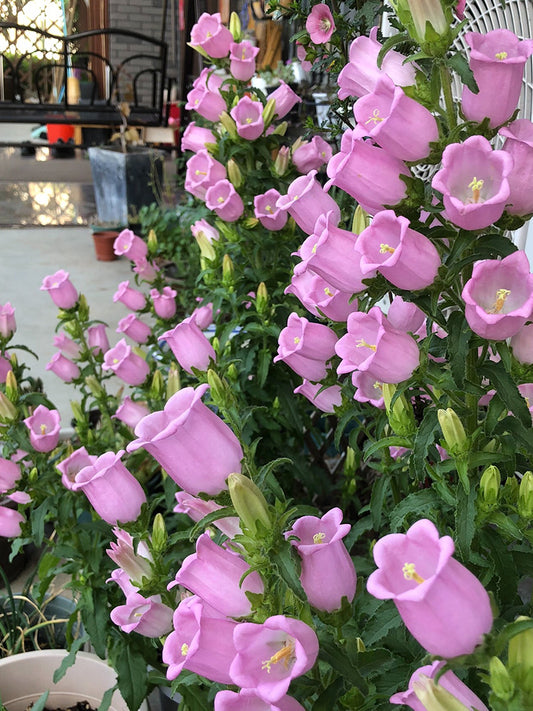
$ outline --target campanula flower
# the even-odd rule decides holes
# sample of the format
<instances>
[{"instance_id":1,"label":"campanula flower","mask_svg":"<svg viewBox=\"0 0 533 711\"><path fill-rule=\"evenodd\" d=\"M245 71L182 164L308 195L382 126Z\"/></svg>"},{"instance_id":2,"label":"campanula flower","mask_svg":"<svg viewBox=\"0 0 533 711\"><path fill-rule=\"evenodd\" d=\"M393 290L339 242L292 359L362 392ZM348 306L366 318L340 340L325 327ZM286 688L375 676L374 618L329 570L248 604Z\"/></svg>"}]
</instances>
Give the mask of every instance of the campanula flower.
<instances>
[{"instance_id":1,"label":"campanula flower","mask_svg":"<svg viewBox=\"0 0 533 711\"><path fill-rule=\"evenodd\" d=\"M277 354L274 358L274 362L282 361L303 378L313 381L319 381L325 377L327 372L326 362L334 356L337 337L334 331L325 325L309 322L309 320L293 312L288 319L287 326L281 331L278 341L279 345Z\"/></svg>"},{"instance_id":2,"label":"campanula flower","mask_svg":"<svg viewBox=\"0 0 533 711\"><path fill-rule=\"evenodd\" d=\"M59 270L52 275L46 276L43 280L41 290L48 291L55 305L62 309L68 309L72 308L76 305L78 298L78 293L69 278L69 273L63 270Z\"/></svg>"},{"instance_id":3,"label":"campanula flower","mask_svg":"<svg viewBox=\"0 0 533 711\"><path fill-rule=\"evenodd\" d=\"M275 101L275 114L279 120L284 117L296 104L301 102L302 100L290 87L287 83L282 80L277 88L267 96L268 101L272 99Z\"/></svg>"},{"instance_id":4,"label":"campanula flower","mask_svg":"<svg viewBox=\"0 0 533 711\"><path fill-rule=\"evenodd\" d=\"M329 7L325 3L320 3L313 6L310 13L307 18L306 23L306 29L310 36L311 42L318 45L327 43L335 30L335 23Z\"/></svg>"},{"instance_id":5,"label":"campanula flower","mask_svg":"<svg viewBox=\"0 0 533 711\"><path fill-rule=\"evenodd\" d=\"M160 596L151 596L147 598L136 592L132 592L127 596L125 604L113 608L110 613L111 620L124 632L128 633L135 632L145 637L156 638L162 637L172 629L173 610L161 602Z\"/></svg>"},{"instance_id":6,"label":"campanula flower","mask_svg":"<svg viewBox=\"0 0 533 711\"><path fill-rule=\"evenodd\" d=\"M215 212L220 219L226 222L234 222L244 213L244 205L242 199L235 189L235 188L229 180L224 179L218 181L207 190L205 198L205 202L207 207Z\"/></svg>"},{"instance_id":7,"label":"campanula flower","mask_svg":"<svg viewBox=\"0 0 533 711\"><path fill-rule=\"evenodd\" d=\"M93 455L89 455L85 447L83 446L75 450L75 451L56 465L56 468L61 472L63 485L68 489L72 490L76 475L83 468L92 464L96 461L97 456Z\"/></svg>"},{"instance_id":8,"label":"campanula flower","mask_svg":"<svg viewBox=\"0 0 533 711\"><path fill-rule=\"evenodd\" d=\"M526 119L518 119L500 130L499 134L506 139L502 147L513 159L513 168L507 177L510 189L510 194L505 209L508 213L516 215L528 215L533 213L533 195L530 187L533 183L533 123Z\"/></svg>"},{"instance_id":9,"label":"campanula flower","mask_svg":"<svg viewBox=\"0 0 533 711\"><path fill-rule=\"evenodd\" d=\"M148 250L147 244L142 238L138 236L130 229L124 229L119 234L114 243L114 251L117 256L125 256L132 261L134 261L142 258L146 258Z\"/></svg>"},{"instance_id":10,"label":"campanula flower","mask_svg":"<svg viewBox=\"0 0 533 711\"><path fill-rule=\"evenodd\" d=\"M116 330L117 333L123 333L130 338L139 344L144 344L149 338L152 333L151 327L146 324L133 313L131 313L119 320Z\"/></svg>"},{"instance_id":11,"label":"campanula flower","mask_svg":"<svg viewBox=\"0 0 533 711\"><path fill-rule=\"evenodd\" d=\"M202 13L196 23L191 29L190 40L191 46L201 48L209 57L216 58L222 58L228 55L233 39L231 32L222 24L220 13L208 14L210 13Z\"/></svg>"},{"instance_id":12,"label":"campanula flower","mask_svg":"<svg viewBox=\"0 0 533 711\"><path fill-rule=\"evenodd\" d=\"M56 410L51 410L43 405L39 405L30 416L23 420L29 431L30 441L33 449L39 452L51 452L57 445L59 440L60 428L60 413Z\"/></svg>"},{"instance_id":13,"label":"campanula flower","mask_svg":"<svg viewBox=\"0 0 533 711\"><path fill-rule=\"evenodd\" d=\"M56 352L46 366L45 369L52 372L64 381L68 383L77 379L80 375L80 371L79 367L60 352Z\"/></svg>"},{"instance_id":14,"label":"campanula flower","mask_svg":"<svg viewBox=\"0 0 533 711\"><path fill-rule=\"evenodd\" d=\"M136 289L130 287L129 281L124 281L119 283L117 290L113 297L113 302L121 302L128 308L133 311L140 311L145 307L146 299L143 293Z\"/></svg>"},{"instance_id":15,"label":"campanula flower","mask_svg":"<svg viewBox=\"0 0 533 711\"><path fill-rule=\"evenodd\" d=\"M232 42L230 46L230 72L234 78L240 81L249 81L255 73L256 69L256 57L259 52L259 47L254 46L247 39L239 43Z\"/></svg>"},{"instance_id":16,"label":"campanula flower","mask_svg":"<svg viewBox=\"0 0 533 711\"><path fill-rule=\"evenodd\" d=\"M290 284L286 287L285 292L294 294L311 314L320 319L325 317L337 322L345 322L349 314L358 309L357 299L353 298L352 292L342 291L334 287L319 275L313 272L308 268L301 268L298 264L297 273L293 274Z\"/></svg>"},{"instance_id":17,"label":"campanula flower","mask_svg":"<svg viewBox=\"0 0 533 711\"><path fill-rule=\"evenodd\" d=\"M210 513L223 508L222 506L211 500L207 501L191 495L184 491L180 491L175 494L177 504L172 511L188 515L193 521L198 522ZM225 535L230 539L241 533L239 518L234 516L230 516L214 521L212 525L219 529Z\"/></svg>"},{"instance_id":18,"label":"campanula flower","mask_svg":"<svg viewBox=\"0 0 533 711\"><path fill-rule=\"evenodd\" d=\"M278 231L284 227L288 218L288 213L276 205L277 201L281 196L277 189L272 188L264 193L254 197L254 213L264 227L271 231Z\"/></svg>"},{"instance_id":19,"label":"campanula flower","mask_svg":"<svg viewBox=\"0 0 533 711\"><path fill-rule=\"evenodd\" d=\"M15 332L16 328L15 311L10 302L6 302L4 305L0 305L0 337L7 339Z\"/></svg>"},{"instance_id":20,"label":"campanula flower","mask_svg":"<svg viewBox=\"0 0 533 711\"><path fill-rule=\"evenodd\" d=\"M119 420L134 430L135 427L141 419L150 413L150 410L145 402L137 401L133 400L127 395L117 409L114 416Z\"/></svg>"},{"instance_id":21,"label":"campanula flower","mask_svg":"<svg viewBox=\"0 0 533 711\"><path fill-rule=\"evenodd\" d=\"M231 110L230 113L235 122L237 132L240 137L250 141L254 140L261 136L264 130L263 109L263 104L259 101L255 101L245 94Z\"/></svg>"},{"instance_id":22,"label":"campanula flower","mask_svg":"<svg viewBox=\"0 0 533 711\"><path fill-rule=\"evenodd\" d=\"M187 163L185 181L184 185L185 189L200 200L205 200L207 190L218 181L226 178L227 174L225 166L210 155L205 149L201 149L195 155L191 157Z\"/></svg>"},{"instance_id":23,"label":"campanula flower","mask_svg":"<svg viewBox=\"0 0 533 711\"><path fill-rule=\"evenodd\" d=\"M172 329L162 334L159 340L164 340L170 348L176 359L183 369L192 374L193 368L203 371L207 370L211 361L216 361L216 354L209 340L195 322L190 318L186 318Z\"/></svg>"},{"instance_id":24,"label":"campanula flower","mask_svg":"<svg viewBox=\"0 0 533 711\"><path fill-rule=\"evenodd\" d=\"M298 171L303 174L306 174L312 170L318 170L329 161L332 155L332 147L319 135L313 137L310 141L303 142L292 152L292 160Z\"/></svg>"},{"instance_id":25,"label":"campanula flower","mask_svg":"<svg viewBox=\"0 0 533 711\"><path fill-rule=\"evenodd\" d=\"M146 379L150 371L148 363L140 356L133 352L132 348L123 338L112 348L105 353L102 369L112 371L118 377L126 383L133 386L142 384Z\"/></svg>"},{"instance_id":26,"label":"campanula flower","mask_svg":"<svg viewBox=\"0 0 533 711\"><path fill-rule=\"evenodd\" d=\"M150 295L156 315L160 318L167 320L173 317L176 313L177 309L176 300L177 292L169 286L164 286L161 292L154 288L150 290Z\"/></svg>"},{"instance_id":27,"label":"campanula flower","mask_svg":"<svg viewBox=\"0 0 533 711\"><path fill-rule=\"evenodd\" d=\"M201 150L206 148L206 144L216 144L217 139L214 133L208 128L197 125L196 122L192 121L187 126L181 137L180 143L182 152L188 150L196 153Z\"/></svg>"},{"instance_id":28,"label":"campanula flower","mask_svg":"<svg viewBox=\"0 0 533 711\"><path fill-rule=\"evenodd\" d=\"M314 384L309 381L304 379L302 384L292 392L303 395L315 406L323 412L334 414L334 407L340 407L342 403L342 395L340 386L334 385L325 388L319 383Z\"/></svg>"},{"instance_id":29,"label":"campanula flower","mask_svg":"<svg viewBox=\"0 0 533 711\"><path fill-rule=\"evenodd\" d=\"M317 220L321 215L331 212L331 222L337 225L340 221L340 208L333 198L328 195L316 179L317 170L312 170L307 175L297 178L290 184L286 195L280 197L276 203L278 207L288 212L305 233L312 234Z\"/></svg>"},{"instance_id":30,"label":"campanula flower","mask_svg":"<svg viewBox=\"0 0 533 711\"><path fill-rule=\"evenodd\" d=\"M285 696L273 703L263 700L254 689L242 689L238 692L234 692L229 690L223 690L218 692L214 700L214 711L305 711L304 707L295 699L289 696Z\"/></svg>"}]
</instances>

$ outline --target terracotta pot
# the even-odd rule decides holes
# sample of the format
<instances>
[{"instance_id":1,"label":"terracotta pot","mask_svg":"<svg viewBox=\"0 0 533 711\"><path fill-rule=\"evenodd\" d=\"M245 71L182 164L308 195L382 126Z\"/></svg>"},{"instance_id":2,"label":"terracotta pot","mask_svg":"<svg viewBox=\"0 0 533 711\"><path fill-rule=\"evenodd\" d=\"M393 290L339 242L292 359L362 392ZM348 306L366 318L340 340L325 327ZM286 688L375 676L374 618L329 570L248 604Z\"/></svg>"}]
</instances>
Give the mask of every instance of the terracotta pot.
<instances>
[{"instance_id":1,"label":"terracotta pot","mask_svg":"<svg viewBox=\"0 0 533 711\"><path fill-rule=\"evenodd\" d=\"M64 677L54 684L53 679L54 671L58 669L63 659L68 653L64 650L42 650L18 654L0 660L0 686L3 703L8 711L25 711L31 703L36 701L45 690L50 690L47 706L51 708L64 708L75 704L79 701L88 701L93 708L98 708L106 691L116 684L116 673L107 663L93 654L82 652L77 652L75 664L68 668ZM111 700L110 711L128 711L128 707L116 690ZM146 711L147 707L144 702L140 711Z\"/></svg>"},{"instance_id":2,"label":"terracotta pot","mask_svg":"<svg viewBox=\"0 0 533 711\"><path fill-rule=\"evenodd\" d=\"M119 233L118 231L101 231L99 232L94 232L93 235L96 257L100 261L112 261L117 259L117 255L114 253L113 246L115 240Z\"/></svg>"}]
</instances>

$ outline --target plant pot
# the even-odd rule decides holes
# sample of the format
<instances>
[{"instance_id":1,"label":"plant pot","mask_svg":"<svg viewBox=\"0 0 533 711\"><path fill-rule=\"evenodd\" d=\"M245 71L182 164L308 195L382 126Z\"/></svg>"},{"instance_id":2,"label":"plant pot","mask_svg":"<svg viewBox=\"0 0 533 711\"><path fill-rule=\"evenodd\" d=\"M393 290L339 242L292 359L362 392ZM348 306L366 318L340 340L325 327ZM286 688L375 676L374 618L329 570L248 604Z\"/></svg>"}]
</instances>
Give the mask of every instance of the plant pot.
<instances>
[{"instance_id":1,"label":"plant pot","mask_svg":"<svg viewBox=\"0 0 533 711\"><path fill-rule=\"evenodd\" d=\"M75 663L68 668L63 678L54 684L53 679L54 674L67 654L66 650L43 650L34 652L23 653L0 659L0 694L7 711L25 711L31 703L36 701L44 691L49 690L47 708L65 708L73 705L80 701L88 701L92 708L98 708L106 691L116 684L116 673L107 663L92 653L77 652ZM129 711L127 706L121 695L116 690L111 700L110 711ZM148 708L143 703L142 710Z\"/></svg>"},{"instance_id":2,"label":"plant pot","mask_svg":"<svg viewBox=\"0 0 533 711\"><path fill-rule=\"evenodd\" d=\"M90 147L88 151L92 172L98 218L102 222L124 225L129 223L129 215L136 215L141 207L149 205L157 201L163 181L164 152L145 147L131 148L125 154L115 147Z\"/></svg>"},{"instance_id":3,"label":"plant pot","mask_svg":"<svg viewBox=\"0 0 533 711\"><path fill-rule=\"evenodd\" d=\"M114 251L113 245L119 233L118 231L98 231L93 233L93 239L96 257L100 261L112 261L118 258Z\"/></svg>"}]
</instances>

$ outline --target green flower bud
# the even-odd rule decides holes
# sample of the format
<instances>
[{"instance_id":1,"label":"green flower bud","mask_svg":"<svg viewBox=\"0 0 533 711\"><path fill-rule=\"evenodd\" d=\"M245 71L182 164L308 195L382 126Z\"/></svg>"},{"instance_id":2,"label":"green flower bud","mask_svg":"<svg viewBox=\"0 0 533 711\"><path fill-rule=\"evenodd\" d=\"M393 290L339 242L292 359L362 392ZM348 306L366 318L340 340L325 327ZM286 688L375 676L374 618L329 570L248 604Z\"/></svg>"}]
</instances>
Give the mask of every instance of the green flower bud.
<instances>
[{"instance_id":1,"label":"green flower bud","mask_svg":"<svg viewBox=\"0 0 533 711\"><path fill-rule=\"evenodd\" d=\"M154 373L150 387L150 397L157 400L161 399L166 391L165 385L161 371L157 370Z\"/></svg>"},{"instance_id":2,"label":"green flower bud","mask_svg":"<svg viewBox=\"0 0 533 711\"><path fill-rule=\"evenodd\" d=\"M33 484L36 483L39 477L39 473L37 467L34 467L30 470L29 475L29 483Z\"/></svg>"},{"instance_id":3,"label":"green flower bud","mask_svg":"<svg viewBox=\"0 0 533 711\"><path fill-rule=\"evenodd\" d=\"M227 161L227 165L226 165L228 177L230 181L236 189L242 186L243 182L242 174L236 162L232 157Z\"/></svg>"},{"instance_id":4,"label":"green flower bud","mask_svg":"<svg viewBox=\"0 0 533 711\"><path fill-rule=\"evenodd\" d=\"M363 641L360 637L357 637L356 640L357 652L364 652L366 651L366 647Z\"/></svg>"},{"instance_id":5,"label":"green flower bud","mask_svg":"<svg viewBox=\"0 0 533 711\"><path fill-rule=\"evenodd\" d=\"M89 319L89 307L86 298L83 294L80 294L78 299L77 306L78 314L80 321L84 322Z\"/></svg>"},{"instance_id":6,"label":"green flower bud","mask_svg":"<svg viewBox=\"0 0 533 711\"><path fill-rule=\"evenodd\" d=\"M352 227L351 231L355 234L359 235L360 233L370 225L370 217L368 213L359 205L358 205L355 210L352 222Z\"/></svg>"},{"instance_id":7,"label":"green flower bud","mask_svg":"<svg viewBox=\"0 0 533 711\"><path fill-rule=\"evenodd\" d=\"M356 460L355 453L354 449L348 446L346 449L344 465L344 475L347 477L354 477L356 470Z\"/></svg>"},{"instance_id":8,"label":"green flower bud","mask_svg":"<svg viewBox=\"0 0 533 711\"><path fill-rule=\"evenodd\" d=\"M272 133L276 135L279 135L284 136L286 133L288 126L288 121L284 121L282 122L276 126Z\"/></svg>"},{"instance_id":9,"label":"green flower bud","mask_svg":"<svg viewBox=\"0 0 533 711\"><path fill-rule=\"evenodd\" d=\"M250 229L252 229L256 227L259 223L258 219L254 217L250 217L245 219L243 223L245 228Z\"/></svg>"},{"instance_id":10,"label":"green flower bud","mask_svg":"<svg viewBox=\"0 0 533 711\"><path fill-rule=\"evenodd\" d=\"M444 438L447 451L450 455L455 456L467 452L469 448L469 442L463 426L458 416L451 407L445 410L439 409L437 413L439 422Z\"/></svg>"},{"instance_id":11,"label":"green flower bud","mask_svg":"<svg viewBox=\"0 0 533 711\"><path fill-rule=\"evenodd\" d=\"M218 147L216 143L205 143L204 145L206 150L212 155L214 155L218 151Z\"/></svg>"},{"instance_id":12,"label":"green flower bud","mask_svg":"<svg viewBox=\"0 0 533 711\"><path fill-rule=\"evenodd\" d=\"M288 146L282 146L279 150L274 163L273 169L275 174L280 177L284 175L287 171L289 167L290 161L290 150Z\"/></svg>"},{"instance_id":13,"label":"green flower bud","mask_svg":"<svg viewBox=\"0 0 533 711\"><path fill-rule=\"evenodd\" d=\"M150 229L147 239L147 243L149 254L153 254L157 251L158 243L157 237L156 233L154 229Z\"/></svg>"},{"instance_id":14,"label":"green flower bud","mask_svg":"<svg viewBox=\"0 0 533 711\"><path fill-rule=\"evenodd\" d=\"M77 401L70 401L70 405L75 419L80 424L85 421L85 415L80 403Z\"/></svg>"},{"instance_id":15,"label":"green flower bud","mask_svg":"<svg viewBox=\"0 0 533 711\"><path fill-rule=\"evenodd\" d=\"M187 45L207 59L211 59L210 58L206 51L199 45L194 45L187 41Z\"/></svg>"},{"instance_id":16,"label":"green flower bud","mask_svg":"<svg viewBox=\"0 0 533 711\"><path fill-rule=\"evenodd\" d=\"M480 489L484 504L492 507L497 504L500 492L501 480L500 472L496 466L490 465L483 473L480 480Z\"/></svg>"},{"instance_id":17,"label":"green flower bud","mask_svg":"<svg viewBox=\"0 0 533 711\"><path fill-rule=\"evenodd\" d=\"M201 257L206 260L213 261L216 257L216 253L214 248L211 242L203 232L199 231L195 236L195 238L200 249Z\"/></svg>"},{"instance_id":18,"label":"green flower bud","mask_svg":"<svg viewBox=\"0 0 533 711\"><path fill-rule=\"evenodd\" d=\"M229 255L225 254L223 258L222 267L222 282L225 287L233 286L234 280L234 268L233 263Z\"/></svg>"},{"instance_id":19,"label":"green flower bud","mask_svg":"<svg viewBox=\"0 0 533 711\"><path fill-rule=\"evenodd\" d=\"M256 309L259 314L263 314L266 312L268 305L268 292L265 283L261 282L258 287L257 291L256 300Z\"/></svg>"},{"instance_id":20,"label":"green flower bud","mask_svg":"<svg viewBox=\"0 0 533 711\"><path fill-rule=\"evenodd\" d=\"M210 368L207 372L207 381L210 388L211 399L218 405L224 405L226 402L228 393L227 389L227 385L214 370Z\"/></svg>"},{"instance_id":21,"label":"green flower bud","mask_svg":"<svg viewBox=\"0 0 533 711\"><path fill-rule=\"evenodd\" d=\"M533 669L533 627L516 635L510 639L508 649L508 662L511 673L514 667L522 666L526 672ZM519 622L531 620L531 617L519 616L514 622Z\"/></svg>"},{"instance_id":22,"label":"green flower bud","mask_svg":"<svg viewBox=\"0 0 533 711\"><path fill-rule=\"evenodd\" d=\"M238 371L236 365L232 362L228 367L227 371L227 375L229 379L235 382L238 380Z\"/></svg>"},{"instance_id":23,"label":"green flower bud","mask_svg":"<svg viewBox=\"0 0 533 711\"><path fill-rule=\"evenodd\" d=\"M518 492L519 488L517 479L513 476L507 478L502 490L502 496L505 501L512 504L516 504L518 497Z\"/></svg>"},{"instance_id":24,"label":"green flower bud","mask_svg":"<svg viewBox=\"0 0 533 711\"><path fill-rule=\"evenodd\" d=\"M132 346L132 352L133 352L137 355L145 360L146 360L146 354L140 346Z\"/></svg>"},{"instance_id":25,"label":"green flower bud","mask_svg":"<svg viewBox=\"0 0 533 711\"><path fill-rule=\"evenodd\" d=\"M383 383L382 388L385 406L390 426L396 434L403 436L414 434L416 430L416 426L413 409L403 394L396 398L393 404L391 405L396 390L396 386L391 384Z\"/></svg>"},{"instance_id":26,"label":"green flower bud","mask_svg":"<svg viewBox=\"0 0 533 711\"><path fill-rule=\"evenodd\" d=\"M262 113L265 129L271 124L273 120L275 115L276 103L275 99L269 99L266 104L264 108Z\"/></svg>"},{"instance_id":27,"label":"green flower bud","mask_svg":"<svg viewBox=\"0 0 533 711\"><path fill-rule=\"evenodd\" d=\"M14 422L17 418L18 412L15 406L4 393L0 392L0 421L3 423Z\"/></svg>"},{"instance_id":28,"label":"green flower bud","mask_svg":"<svg viewBox=\"0 0 533 711\"><path fill-rule=\"evenodd\" d=\"M238 138L238 134L235 122L228 112L224 111L221 114L219 118L220 123L230 136L231 138L236 139Z\"/></svg>"},{"instance_id":29,"label":"green flower bud","mask_svg":"<svg viewBox=\"0 0 533 711\"><path fill-rule=\"evenodd\" d=\"M492 657L489 664L489 682L492 689L497 697L505 701L509 701L512 697L514 693L515 685L502 661L497 657Z\"/></svg>"},{"instance_id":30,"label":"green flower bud","mask_svg":"<svg viewBox=\"0 0 533 711\"><path fill-rule=\"evenodd\" d=\"M85 383L88 388L93 395L98 398L99 397L106 394L105 390L98 379L95 375L88 375L85 379Z\"/></svg>"},{"instance_id":31,"label":"green flower bud","mask_svg":"<svg viewBox=\"0 0 533 711\"><path fill-rule=\"evenodd\" d=\"M523 476L519 486L518 499L518 512L521 518L528 520L533 519L533 474L531 471L527 471Z\"/></svg>"},{"instance_id":32,"label":"green flower bud","mask_svg":"<svg viewBox=\"0 0 533 711\"><path fill-rule=\"evenodd\" d=\"M241 473L231 473L227 480L230 496L235 510L241 521L253 536L258 532L258 523L263 528L270 530L272 526L271 518L269 513L267 501L261 491L253 481Z\"/></svg>"},{"instance_id":33,"label":"green flower bud","mask_svg":"<svg viewBox=\"0 0 533 711\"><path fill-rule=\"evenodd\" d=\"M154 551L159 552L163 551L165 549L168 537L165 525L164 519L161 513L157 513L154 518L151 541Z\"/></svg>"},{"instance_id":34,"label":"green flower bud","mask_svg":"<svg viewBox=\"0 0 533 711\"><path fill-rule=\"evenodd\" d=\"M12 370L8 370L5 383L6 387L6 394L10 401L16 402L18 398L18 386L16 378Z\"/></svg>"},{"instance_id":35,"label":"green flower bud","mask_svg":"<svg viewBox=\"0 0 533 711\"><path fill-rule=\"evenodd\" d=\"M240 18L237 12L232 12L230 16L229 29L236 43L240 42L242 38L242 30Z\"/></svg>"},{"instance_id":36,"label":"green flower bud","mask_svg":"<svg viewBox=\"0 0 533 711\"><path fill-rule=\"evenodd\" d=\"M294 142L291 147L291 154L294 154L295 151L302 146L308 143L308 141L304 140L300 135Z\"/></svg>"},{"instance_id":37,"label":"green flower bud","mask_svg":"<svg viewBox=\"0 0 533 711\"><path fill-rule=\"evenodd\" d=\"M172 363L169 369L168 377L167 378L166 395L167 401L173 395L181 389L180 377L179 370L176 364Z\"/></svg>"}]
</instances>

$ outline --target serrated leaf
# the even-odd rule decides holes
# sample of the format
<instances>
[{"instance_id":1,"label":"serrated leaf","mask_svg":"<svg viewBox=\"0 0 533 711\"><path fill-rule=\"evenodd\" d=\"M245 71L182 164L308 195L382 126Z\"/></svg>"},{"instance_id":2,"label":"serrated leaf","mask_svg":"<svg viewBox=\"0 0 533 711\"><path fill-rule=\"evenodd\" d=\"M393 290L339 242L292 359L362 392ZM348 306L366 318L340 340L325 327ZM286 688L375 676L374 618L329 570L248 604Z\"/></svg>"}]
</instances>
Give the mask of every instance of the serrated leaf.
<instances>
[{"instance_id":1,"label":"serrated leaf","mask_svg":"<svg viewBox=\"0 0 533 711\"><path fill-rule=\"evenodd\" d=\"M513 414L525 426L531 428L531 414L524 398L520 393L516 384L512 377L505 369L502 363L493 361L486 362L478 369L481 376L487 378L502 400Z\"/></svg>"},{"instance_id":2,"label":"serrated leaf","mask_svg":"<svg viewBox=\"0 0 533 711\"><path fill-rule=\"evenodd\" d=\"M337 700L345 691L344 680L341 678L337 678L334 682L327 687L319 696L312 706L312 711L331 711L331 709L335 708Z\"/></svg>"},{"instance_id":3,"label":"serrated leaf","mask_svg":"<svg viewBox=\"0 0 533 711\"><path fill-rule=\"evenodd\" d=\"M372 523L372 528L375 530L380 530L384 500L388 483L389 483L387 475L382 475L373 482L370 503L370 508Z\"/></svg>"},{"instance_id":4,"label":"serrated leaf","mask_svg":"<svg viewBox=\"0 0 533 711\"><path fill-rule=\"evenodd\" d=\"M294 559L291 552L292 547L288 544L284 544L272 557L272 561L278 571L280 576L298 598L303 601L307 599L300 582Z\"/></svg>"},{"instance_id":5,"label":"serrated leaf","mask_svg":"<svg viewBox=\"0 0 533 711\"><path fill-rule=\"evenodd\" d=\"M382 47L379 52L377 60L377 64L380 69L384 59L384 58L388 51L392 49L395 46L404 42L409 41L410 38L408 32L401 32L393 35L387 38L383 43Z\"/></svg>"},{"instance_id":6,"label":"serrated leaf","mask_svg":"<svg viewBox=\"0 0 533 711\"><path fill-rule=\"evenodd\" d=\"M498 589L500 594L500 602L503 606L507 606L513 603L517 594L518 574L513 558L509 553L508 547L503 541L498 531L491 528L485 528L480 535L480 539L485 548L488 555L493 564L493 570L499 579Z\"/></svg>"},{"instance_id":7,"label":"serrated leaf","mask_svg":"<svg viewBox=\"0 0 533 711\"><path fill-rule=\"evenodd\" d=\"M370 458L374 453L385 447L393 447L391 446L410 448L412 444L411 440L408 438L395 435L382 438L365 446L364 453L366 459Z\"/></svg>"},{"instance_id":8,"label":"serrated leaf","mask_svg":"<svg viewBox=\"0 0 533 711\"><path fill-rule=\"evenodd\" d=\"M363 677L359 671L350 661L347 657L345 651L330 640L321 638L320 640L319 657L322 661L327 663L350 684L358 688L364 693L368 693L368 687Z\"/></svg>"},{"instance_id":9,"label":"serrated leaf","mask_svg":"<svg viewBox=\"0 0 533 711\"><path fill-rule=\"evenodd\" d=\"M463 84L464 84L475 94L479 93L479 89L476 82L472 71L470 68L467 60L462 52L457 52L448 58L448 64L459 76Z\"/></svg>"},{"instance_id":10,"label":"serrated leaf","mask_svg":"<svg viewBox=\"0 0 533 711\"><path fill-rule=\"evenodd\" d=\"M435 408L426 408L421 422L418 427L414 440L413 451L410 461L410 465L414 475L419 481L423 481L426 475L425 463L428 453L429 447L434 443L435 437L435 432L439 426L438 423L437 412Z\"/></svg>"},{"instance_id":11,"label":"serrated leaf","mask_svg":"<svg viewBox=\"0 0 533 711\"><path fill-rule=\"evenodd\" d=\"M64 676L69 668L73 665L76 659L76 654L80 649L89 639L88 635L84 635L74 641L67 655L63 659L59 667L53 672L53 682L56 683L60 681Z\"/></svg>"},{"instance_id":12,"label":"serrated leaf","mask_svg":"<svg viewBox=\"0 0 533 711\"><path fill-rule=\"evenodd\" d=\"M472 332L467 323L462 312L458 311L453 311L448 320L446 329L448 334L448 352L454 355L450 359L451 374L456 385L459 389L463 390L466 374L466 363L470 339L472 336Z\"/></svg>"},{"instance_id":13,"label":"serrated leaf","mask_svg":"<svg viewBox=\"0 0 533 711\"><path fill-rule=\"evenodd\" d=\"M148 693L147 682L147 669L146 662L142 654L133 652L130 646L126 645L117 656L115 660L115 667L117 672L118 686L120 692L130 709L138 709Z\"/></svg>"},{"instance_id":14,"label":"serrated leaf","mask_svg":"<svg viewBox=\"0 0 533 711\"><path fill-rule=\"evenodd\" d=\"M474 535L475 530L476 498L476 492L472 487L467 494L463 486L457 486L457 503L455 517L456 528L455 541L461 556L464 561L468 561L470 548Z\"/></svg>"},{"instance_id":15,"label":"serrated leaf","mask_svg":"<svg viewBox=\"0 0 533 711\"><path fill-rule=\"evenodd\" d=\"M428 514L434 507L439 508L440 498L434 490L431 488L414 492L410 494L399 503L392 511L390 515L390 528L392 532L398 531L403 527L405 519L411 514L413 514L420 518Z\"/></svg>"},{"instance_id":16,"label":"serrated leaf","mask_svg":"<svg viewBox=\"0 0 533 711\"><path fill-rule=\"evenodd\" d=\"M389 632L403 625L401 618L396 608L392 602L387 601L380 604L375 613L365 625L362 635L364 643L369 647L381 640L386 639Z\"/></svg>"}]
</instances>

